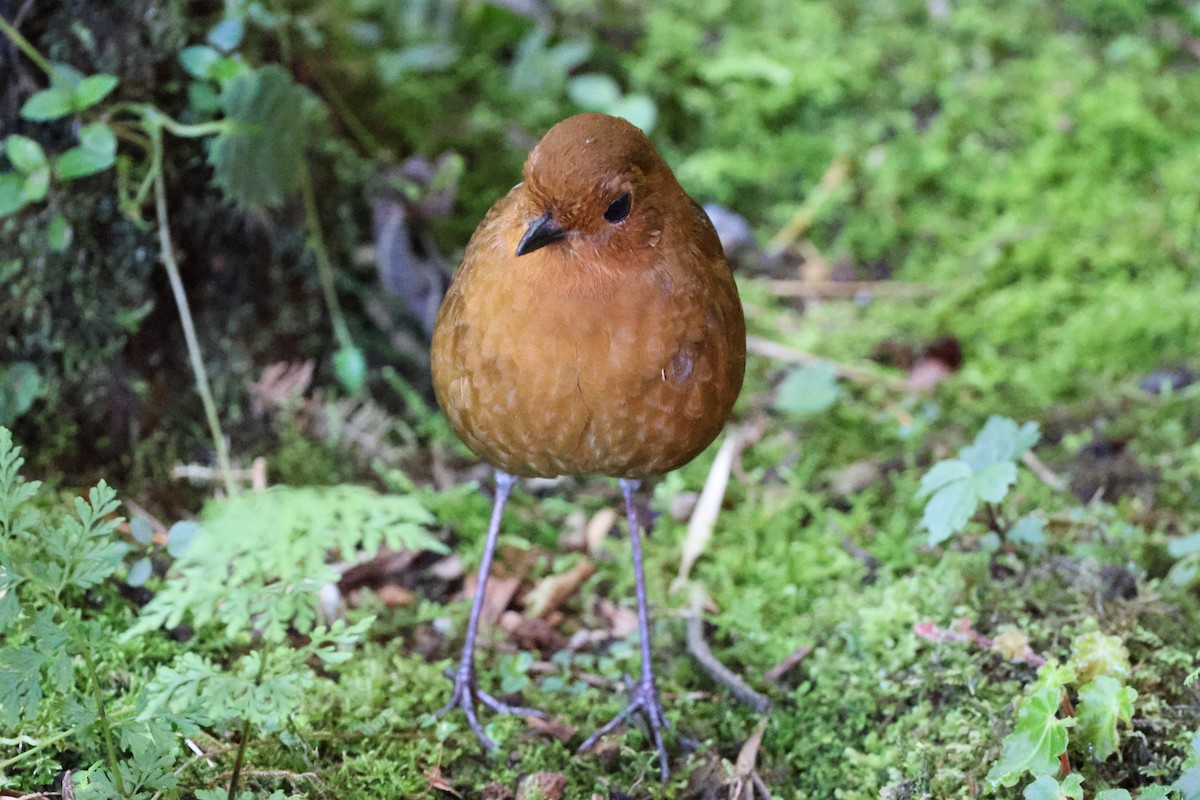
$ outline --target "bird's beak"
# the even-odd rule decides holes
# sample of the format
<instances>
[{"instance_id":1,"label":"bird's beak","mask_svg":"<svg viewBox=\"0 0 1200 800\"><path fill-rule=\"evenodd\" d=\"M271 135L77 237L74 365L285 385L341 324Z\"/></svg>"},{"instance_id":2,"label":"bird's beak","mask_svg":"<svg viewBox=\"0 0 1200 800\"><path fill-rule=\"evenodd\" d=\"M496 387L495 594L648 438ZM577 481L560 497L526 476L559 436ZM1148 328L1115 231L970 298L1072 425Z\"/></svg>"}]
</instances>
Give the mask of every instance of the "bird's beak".
<instances>
[{"instance_id":1,"label":"bird's beak","mask_svg":"<svg viewBox=\"0 0 1200 800\"><path fill-rule=\"evenodd\" d=\"M566 233L554 219L551 211L547 211L531 223L519 242L516 252L517 256L525 255L564 238Z\"/></svg>"}]
</instances>

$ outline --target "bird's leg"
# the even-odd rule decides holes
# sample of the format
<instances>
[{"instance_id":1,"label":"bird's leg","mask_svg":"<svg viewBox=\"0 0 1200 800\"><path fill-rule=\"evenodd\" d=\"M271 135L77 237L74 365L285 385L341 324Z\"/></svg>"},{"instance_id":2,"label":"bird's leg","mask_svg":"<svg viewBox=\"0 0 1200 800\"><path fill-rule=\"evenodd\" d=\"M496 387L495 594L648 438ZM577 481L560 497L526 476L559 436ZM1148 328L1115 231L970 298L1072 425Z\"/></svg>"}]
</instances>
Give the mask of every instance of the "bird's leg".
<instances>
[{"instance_id":1,"label":"bird's leg","mask_svg":"<svg viewBox=\"0 0 1200 800\"><path fill-rule=\"evenodd\" d=\"M477 687L473 661L475 644L489 574L504 509L511 490L516 480L515 476L496 470L496 487L494 505L479 571L477 585L469 618L465 641L459 666L454 676L454 687L451 700L434 715L439 716L457 707L463 709L471 728L483 746L490 750L496 747L495 742L486 735L476 716L475 707L476 700L500 713L510 713L525 716L544 716L541 712L534 709L513 706L503 703Z\"/></svg>"},{"instance_id":2,"label":"bird's leg","mask_svg":"<svg viewBox=\"0 0 1200 800\"><path fill-rule=\"evenodd\" d=\"M633 687L631 700L621 712L589 737L579 748L579 752L585 751L635 712L641 712L647 720L658 751L662 781L666 782L669 776L668 760L662 732L669 725L658 697L650 656L650 636L647 605L647 599L640 534L633 497L639 485L639 481L621 478L620 483L623 492L629 524L638 611L641 657L641 677Z\"/></svg>"}]
</instances>

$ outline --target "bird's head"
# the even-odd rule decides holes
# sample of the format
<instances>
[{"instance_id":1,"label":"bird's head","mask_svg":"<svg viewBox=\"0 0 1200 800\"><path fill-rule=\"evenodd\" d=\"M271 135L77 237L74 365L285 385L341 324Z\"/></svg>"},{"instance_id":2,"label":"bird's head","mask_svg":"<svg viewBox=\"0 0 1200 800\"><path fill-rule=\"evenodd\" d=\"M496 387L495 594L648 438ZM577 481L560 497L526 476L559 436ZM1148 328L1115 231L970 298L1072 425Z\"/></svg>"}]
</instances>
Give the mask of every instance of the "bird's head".
<instances>
[{"instance_id":1,"label":"bird's head","mask_svg":"<svg viewBox=\"0 0 1200 800\"><path fill-rule=\"evenodd\" d=\"M632 250L656 244L662 231L663 211L675 192L685 204L689 203L670 170L644 134L625 120L599 113L589 113L572 116L552 127L529 155L524 168L526 228L515 253L520 257L549 246L566 247L572 252L592 252L612 248Z\"/></svg>"}]
</instances>

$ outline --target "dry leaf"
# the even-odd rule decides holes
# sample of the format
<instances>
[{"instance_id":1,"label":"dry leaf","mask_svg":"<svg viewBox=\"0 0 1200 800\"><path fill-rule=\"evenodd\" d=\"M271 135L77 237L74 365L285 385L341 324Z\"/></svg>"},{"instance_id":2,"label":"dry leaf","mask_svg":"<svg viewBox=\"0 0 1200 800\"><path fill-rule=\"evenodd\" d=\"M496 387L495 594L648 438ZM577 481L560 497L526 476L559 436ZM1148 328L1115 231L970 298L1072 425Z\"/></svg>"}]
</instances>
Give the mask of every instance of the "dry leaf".
<instances>
[{"instance_id":1,"label":"dry leaf","mask_svg":"<svg viewBox=\"0 0 1200 800\"><path fill-rule=\"evenodd\" d=\"M622 607L617 605L607 598L602 598L597 601L596 614L606 625L609 635L617 639L624 639L637 629L638 621L636 612L631 609Z\"/></svg>"},{"instance_id":2,"label":"dry leaf","mask_svg":"<svg viewBox=\"0 0 1200 800\"><path fill-rule=\"evenodd\" d=\"M526 718L526 722L532 733L549 736L566 743L575 735L576 729L558 718L548 720L530 716Z\"/></svg>"},{"instance_id":3,"label":"dry leaf","mask_svg":"<svg viewBox=\"0 0 1200 800\"><path fill-rule=\"evenodd\" d=\"M442 776L441 771L438 765L425 772L425 777L430 787L437 790L453 795L455 797L462 798L462 795L449 784Z\"/></svg>"},{"instance_id":4,"label":"dry leaf","mask_svg":"<svg viewBox=\"0 0 1200 800\"><path fill-rule=\"evenodd\" d=\"M566 572L544 578L526 595L525 602L526 615L530 617L546 617L576 592L582 583L597 570L592 560L582 558Z\"/></svg>"},{"instance_id":5,"label":"dry leaf","mask_svg":"<svg viewBox=\"0 0 1200 800\"><path fill-rule=\"evenodd\" d=\"M560 773L552 772L538 772L529 775L519 781L517 791L516 800L561 800L568 785L566 777Z\"/></svg>"},{"instance_id":6,"label":"dry leaf","mask_svg":"<svg viewBox=\"0 0 1200 800\"><path fill-rule=\"evenodd\" d=\"M585 540L588 553L595 557L601 550L602 545L616 523L617 513L613 507L606 507L596 512L588 522L585 529Z\"/></svg>"}]
</instances>

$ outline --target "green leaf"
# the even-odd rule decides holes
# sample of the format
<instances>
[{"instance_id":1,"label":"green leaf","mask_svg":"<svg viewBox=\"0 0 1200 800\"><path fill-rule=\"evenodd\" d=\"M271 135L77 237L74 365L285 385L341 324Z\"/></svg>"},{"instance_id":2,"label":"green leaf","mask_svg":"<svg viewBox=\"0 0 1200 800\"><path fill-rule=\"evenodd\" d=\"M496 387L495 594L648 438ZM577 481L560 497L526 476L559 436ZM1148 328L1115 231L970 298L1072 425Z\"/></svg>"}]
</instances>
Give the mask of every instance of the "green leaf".
<instances>
[{"instance_id":1,"label":"green leaf","mask_svg":"<svg viewBox=\"0 0 1200 800\"><path fill-rule=\"evenodd\" d=\"M207 42L218 50L227 53L233 51L241 44L244 34L244 22L238 17L227 17L216 24L209 32L206 38Z\"/></svg>"},{"instance_id":2,"label":"green leaf","mask_svg":"<svg viewBox=\"0 0 1200 800\"><path fill-rule=\"evenodd\" d=\"M1132 715L1133 704L1137 697L1137 692L1131 687L1123 685L1113 677L1101 675L1079 689L1079 702L1077 706L1077 719L1080 734L1092 756L1099 761L1104 761L1117 750L1118 742L1117 726L1119 722L1130 722Z\"/></svg>"},{"instance_id":3,"label":"green leaf","mask_svg":"<svg viewBox=\"0 0 1200 800\"><path fill-rule=\"evenodd\" d=\"M1032 783L1025 787L1022 797L1026 800L1083 800L1082 781L1082 776L1073 772L1065 778L1061 784L1052 777L1048 776L1039 777Z\"/></svg>"},{"instance_id":4,"label":"green leaf","mask_svg":"<svg viewBox=\"0 0 1200 800\"><path fill-rule=\"evenodd\" d=\"M7 364L0 364L0 425L10 425L28 411L36 401L46 396L47 386L36 366L32 362L17 361Z\"/></svg>"},{"instance_id":5,"label":"green leaf","mask_svg":"<svg viewBox=\"0 0 1200 800\"><path fill-rule=\"evenodd\" d=\"M275 64L239 76L224 87L221 97L222 106L231 125L214 140L209 151L209 161L214 169L214 179L230 200L242 207L278 206L290 194L299 188L307 148L312 139L317 120L323 114L323 107L310 91L294 82L288 73Z\"/></svg>"},{"instance_id":6,"label":"green leaf","mask_svg":"<svg viewBox=\"0 0 1200 800\"><path fill-rule=\"evenodd\" d=\"M131 518L129 522L130 532L133 539L139 543L145 545L151 544L153 539L153 528L149 520L145 517L140 515Z\"/></svg>"},{"instance_id":7,"label":"green leaf","mask_svg":"<svg viewBox=\"0 0 1200 800\"><path fill-rule=\"evenodd\" d=\"M50 170L48 166L44 166L26 175L22 187L22 195L27 202L37 202L45 198L48 192L50 180Z\"/></svg>"},{"instance_id":8,"label":"green leaf","mask_svg":"<svg viewBox=\"0 0 1200 800\"><path fill-rule=\"evenodd\" d=\"M22 718L30 718L36 714L43 698L39 673L46 660L45 655L28 647L6 647L0 650L0 721L5 729L14 729Z\"/></svg>"},{"instance_id":9,"label":"green leaf","mask_svg":"<svg viewBox=\"0 0 1200 800\"><path fill-rule=\"evenodd\" d=\"M117 141L114 133L106 124L98 122L83 126L79 131L78 138L81 146L90 151L111 156L115 155L117 147Z\"/></svg>"},{"instance_id":10,"label":"green leaf","mask_svg":"<svg viewBox=\"0 0 1200 800\"><path fill-rule=\"evenodd\" d=\"M624 119L648 134L652 132L656 122L658 110L656 104L649 96L642 94L629 94L619 99L607 109L607 113Z\"/></svg>"},{"instance_id":11,"label":"green leaf","mask_svg":"<svg viewBox=\"0 0 1200 800\"><path fill-rule=\"evenodd\" d=\"M1045 544L1044 521L1038 516L1030 514L1020 518L1017 522L1012 525L1005 538L1010 542L1039 546Z\"/></svg>"},{"instance_id":12,"label":"green leaf","mask_svg":"<svg viewBox=\"0 0 1200 800\"><path fill-rule=\"evenodd\" d=\"M167 551L173 558L178 558L186 552L199 529L199 524L191 519L177 522L168 530L167 541Z\"/></svg>"},{"instance_id":13,"label":"green leaf","mask_svg":"<svg viewBox=\"0 0 1200 800\"><path fill-rule=\"evenodd\" d=\"M983 501L993 503L999 503L1005 498L1010 487L1015 483L1017 475L1016 464L1010 461L996 463L984 468L977 473L972 480L972 484L975 494Z\"/></svg>"},{"instance_id":14,"label":"green leaf","mask_svg":"<svg viewBox=\"0 0 1200 800\"><path fill-rule=\"evenodd\" d=\"M782 412L799 416L806 416L819 413L831 407L841 397L841 390L837 383L836 369L826 364L812 364L795 369L784 378L777 390L774 404L776 409Z\"/></svg>"},{"instance_id":15,"label":"green leaf","mask_svg":"<svg viewBox=\"0 0 1200 800\"><path fill-rule=\"evenodd\" d=\"M622 92L616 80L608 75L597 73L586 73L573 77L569 82L567 87L570 100L581 108L590 111L603 111L608 109L622 97Z\"/></svg>"},{"instance_id":16,"label":"green leaf","mask_svg":"<svg viewBox=\"0 0 1200 800\"><path fill-rule=\"evenodd\" d=\"M180 54L179 59L186 72L193 77L202 80L210 78L212 68L222 57L220 53L212 47L204 45L186 47Z\"/></svg>"},{"instance_id":17,"label":"green leaf","mask_svg":"<svg viewBox=\"0 0 1200 800\"><path fill-rule=\"evenodd\" d=\"M75 111L82 111L94 105L103 99L115 89L119 82L118 77L102 73L85 77L72 91L72 105Z\"/></svg>"},{"instance_id":18,"label":"green leaf","mask_svg":"<svg viewBox=\"0 0 1200 800\"><path fill-rule=\"evenodd\" d=\"M134 562L130 567L126 580L130 586L142 586L151 576L153 572L153 568L151 560L147 557L143 557Z\"/></svg>"},{"instance_id":19,"label":"green leaf","mask_svg":"<svg viewBox=\"0 0 1200 800\"><path fill-rule=\"evenodd\" d=\"M73 228L61 213L53 217L47 229L47 244L51 251L61 253L68 249L73 239Z\"/></svg>"},{"instance_id":20,"label":"green leaf","mask_svg":"<svg viewBox=\"0 0 1200 800\"><path fill-rule=\"evenodd\" d=\"M1184 800L1200 800L1200 763L1195 763L1184 771L1176 781L1171 784L1171 788L1180 793Z\"/></svg>"},{"instance_id":21,"label":"green leaf","mask_svg":"<svg viewBox=\"0 0 1200 800\"><path fill-rule=\"evenodd\" d=\"M27 204L23 194L25 180L22 174L14 172L0 173L0 217L8 216L17 212ZM4 420L0 419L0 425Z\"/></svg>"},{"instance_id":22,"label":"green leaf","mask_svg":"<svg viewBox=\"0 0 1200 800\"><path fill-rule=\"evenodd\" d=\"M27 175L45 167L47 163L47 158L40 144L32 139L14 133L6 138L6 152L9 160L15 169Z\"/></svg>"},{"instance_id":23,"label":"green leaf","mask_svg":"<svg viewBox=\"0 0 1200 800\"><path fill-rule=\"evenodd\" d=\"M1136 800L1169 800L1169 796L1170 788L1157 784L1152 784L1141 789Z\"/></svg>"},{"instance_id":24,"label":"green leaf","mask_svg":"<svg viewBox=\"0 0 1200 800\"><path fill-rule=\"evenodd\" d=\"M55 171L61 179L68 180L95 174L111 167L115 164L116 138L112 131L102 123L94 123L81 129L79 133L80 145L69 149L55 160Z\"/></svg>"},{"instance_id":25,"label":"green leaf","mask_svg":"<svg viewBox=\"0 0 1200 800\"><path fill-rule=\"evenodd\" d=\"M353 345L343 345L333 356L334 372L340 384L349 392L353 394L360 394L366 382L367 366L365 357L362 350Z\"/></svg>"},{"instance_id":26,"label":"green leaf","mask_svg":"<svg viewBox=\"0 0 1200 800\"><path fill-rule=\"evenodd\" d=\"M1072 654L1069 664L1078 673L1080 684L1089 684L1097 675L1108 675L1123 683L1129 677L1131 670L1129 654L1120 636L1104 634L1100 631L1088 631L1075 637L1072 643Z\"/></svg>"},{"instance_id":27,"label":"green leaf","mask_svg":"<svg viewBox=\"0 0 1200 800\"><path fill-rule=\"evenodd\" d=\"M1049 776L1057 773L1060 768L1060 757L1067 749L1067 729L1072 721L1057 718L1057 712L1064 692L1056 687L1048 687L1024 699L1018 712L1014 729L1003 741L1001 757L988 772L987 779L993 789L997 786L1012 786L1025 771L1035 776Z\"/></svg>"},{"instance_id":28,"label":"green leaf","mask_svg":"<svg viewBox=\"0 0 1200 800\"><path fill-rule=\"evenodd\" d=\"M1036 422L1028 422L1019 428L1016 422L1008 418L991 416L973 443L960 451L960 458L970 464L974 471L979 472L994 464L1015 461L1036 444L1041 435Z\"/></svg>"},{"instance_id":29,"label":"green leaf","mask_svg":"<svg viewBox=\"0 0 1200 800\"><path fill-rule=\"evenodd\" d=\"M20 111L21 118L32 121L47 121L56 119L69 115L72 111L72 95L70 90L62 86L52 86L33 95L24 103Z\"/></svg>"},{"instance_id":30,"label":"green leaf","mask_svg":"<svg viewBox=\"0 0 1200 800\"><path fill-rule=\"evenodd\" d=\"M1200 553L1200 531L1185 537L1173 538L1167 541L1167 550L1168 554L1175 558L1183 558L1190 555Z\"/></svg>"},{"instance_id":31,"label":"green leaf","mask_svg":"<svg viewBox=\"0 0 1200 800\"><path fill-rule=\"evenodd\" d=\"M1093 800L1131 800L1131 795L1127 790L1119 788L1113 788L1100 791L1095 795ZM1139 794L1139 800L1147 800L1151 797L1144 788Z\"/></svg>"}]
</instances>

